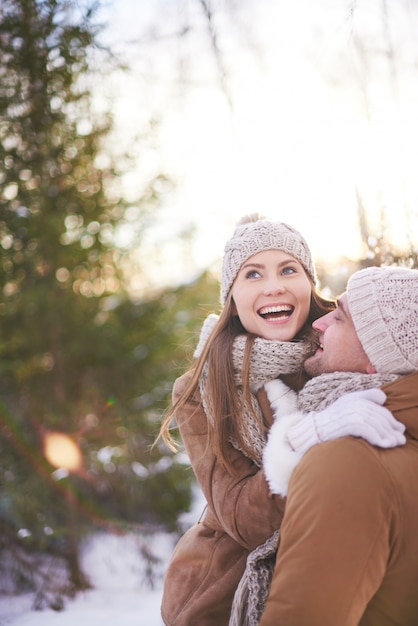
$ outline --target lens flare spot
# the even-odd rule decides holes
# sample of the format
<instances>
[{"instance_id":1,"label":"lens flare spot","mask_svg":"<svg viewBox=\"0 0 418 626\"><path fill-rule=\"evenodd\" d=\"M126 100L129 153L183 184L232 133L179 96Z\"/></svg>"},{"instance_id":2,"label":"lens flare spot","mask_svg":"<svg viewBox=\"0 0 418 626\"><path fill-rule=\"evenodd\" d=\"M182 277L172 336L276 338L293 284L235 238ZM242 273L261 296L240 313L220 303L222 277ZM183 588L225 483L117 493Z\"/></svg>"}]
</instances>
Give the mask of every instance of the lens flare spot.
<instances>
[{"instance_id":1,"label":"lens flare spot","mask_svg":"<svg viewBox=\"0 0 418 626\"><path fill-rule=\"evenodd\" d=\"M80 448L74 440L69 436L63 433L53 432L49 432L44 437L44 454L49 463L56 468L64 468L71 472L76 472L82 468L82 456Z\"/></svg>"}]
</instances>

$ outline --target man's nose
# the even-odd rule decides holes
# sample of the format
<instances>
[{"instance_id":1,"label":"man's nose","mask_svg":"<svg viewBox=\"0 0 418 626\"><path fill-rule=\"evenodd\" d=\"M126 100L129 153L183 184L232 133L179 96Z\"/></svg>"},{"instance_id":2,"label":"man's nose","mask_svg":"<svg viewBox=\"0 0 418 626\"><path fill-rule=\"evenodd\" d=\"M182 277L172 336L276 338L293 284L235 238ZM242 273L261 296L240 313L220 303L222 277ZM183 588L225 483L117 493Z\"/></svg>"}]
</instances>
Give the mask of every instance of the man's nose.
<instances>
[{"instance_id":1,"label":"man's nose","mask_svg":"<svg viewBox=\"0 0 418 626\"><path fill-rule=\"evenodd\" d=\"M323 334L326 329L327 329L331 321L331 318L332 312L331 312L317 319L312 323L312 327L316 330Z\"/></svg>"}]
</instances>

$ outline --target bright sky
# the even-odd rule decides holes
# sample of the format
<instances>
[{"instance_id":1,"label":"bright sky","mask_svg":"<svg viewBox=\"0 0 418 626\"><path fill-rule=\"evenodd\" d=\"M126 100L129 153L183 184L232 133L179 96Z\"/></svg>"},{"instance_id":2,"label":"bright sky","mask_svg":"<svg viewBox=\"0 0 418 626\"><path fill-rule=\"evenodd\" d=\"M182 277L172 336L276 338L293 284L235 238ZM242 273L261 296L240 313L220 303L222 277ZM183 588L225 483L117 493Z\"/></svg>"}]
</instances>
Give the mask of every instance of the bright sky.
<instances>
[{"instance_id":1,"label":"bright sky","mask_svg":"<svg viewBox=\"0 0 418 626\"><path fill-rule=\"evenodd\" d=\"M216 262L239 217L255 211L297 227L309 242L315 258L333 260L342 254L354 258L363 252L361 246L356 189L360 194L367 213L369 233L376 236L384 226L387 238L397 245L418 244L418 177L416 171L416 153L418 142L418 9L412 0L316 0L252 0L211 2L231 105L221 87L200 0L113 0L109 8L110 21L109 36L119 43L141 38L151 25L156 33L167 35L189 24L193 29L186 37L161 39L158 43L136 46L131 56L134 72L130 78L119 79L115 101L119 131L132 147L132 138L141 128L152 107L159 111L162 124L158 149L139 159L138 169L126 178L126 185L137 190L139 177L158 162L178 181L175 192L167 195L159 226L151 231L143 244L160 250L159 282L176 281ZM193 243L179 256L179 231L192 225L196 228Z\"/></svg>"}]
</instances>

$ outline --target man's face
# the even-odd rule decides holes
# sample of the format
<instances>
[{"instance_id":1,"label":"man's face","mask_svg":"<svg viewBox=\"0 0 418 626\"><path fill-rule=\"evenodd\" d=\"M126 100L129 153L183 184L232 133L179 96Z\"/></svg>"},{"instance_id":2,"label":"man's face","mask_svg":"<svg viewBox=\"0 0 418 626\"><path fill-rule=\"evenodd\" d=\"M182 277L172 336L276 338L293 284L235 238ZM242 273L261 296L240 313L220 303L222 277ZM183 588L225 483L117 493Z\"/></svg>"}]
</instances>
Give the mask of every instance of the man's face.
<instances>
[{"instance_id":1,"label":"man's face","mask_svg":"<svg viewBox=\"0 0 418 626\"><path fill-rule=\"evenodd\" d=\"M369 360L358 338L348 307L347 294L343 295L338 301L337 309L320 318L313 323L313 328L319 332L319 338L320 346L314 355L305 361L305 371L312 377L327 373L338 371L358 372L371 374L376 372Z\"/></svg>"}]
</instances>

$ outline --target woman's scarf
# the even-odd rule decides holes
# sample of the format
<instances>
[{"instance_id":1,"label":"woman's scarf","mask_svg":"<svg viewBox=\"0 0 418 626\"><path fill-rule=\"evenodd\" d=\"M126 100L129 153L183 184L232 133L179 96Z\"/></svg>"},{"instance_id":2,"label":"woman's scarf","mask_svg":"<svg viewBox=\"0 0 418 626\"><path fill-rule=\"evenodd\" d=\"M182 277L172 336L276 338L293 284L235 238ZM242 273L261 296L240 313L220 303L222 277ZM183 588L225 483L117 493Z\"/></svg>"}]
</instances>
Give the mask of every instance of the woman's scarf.
<instances>
[{"instance_id":1,"label":"woman's scarf","mask_svg":"<svg viewBox=\"0 0 418 626\"><path fill-rule=\"evenodd\" d=\"M307 342L289 342L271 341L259 338L255 339L251 352L249 378L251 393L251 405L244 399L243 393L242 371L247 335L238 335L233 343L232 354L235 381L242 408L244 432L240 433L245 445L246 451L240 447L235 436L231 435L230 441L233 446L249 457L261 468L262 462L262 454L266 441L266 433L263 427L263 417L260 406L256 397L256 391L261 388L263 384L277 378L281 375L295 373L300 370L311 349L311 344ZM210 422L214 424L216 420L210 396L206 392L208 366L206 362L199 381L199 387L205 412ZM193 356L198 357L203 350L205 344L216 325L219 317L211 313L205 321L202 328L198 346Z\"/></svg>"}]
</instances>

